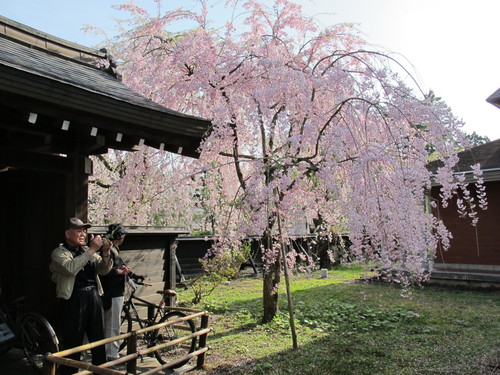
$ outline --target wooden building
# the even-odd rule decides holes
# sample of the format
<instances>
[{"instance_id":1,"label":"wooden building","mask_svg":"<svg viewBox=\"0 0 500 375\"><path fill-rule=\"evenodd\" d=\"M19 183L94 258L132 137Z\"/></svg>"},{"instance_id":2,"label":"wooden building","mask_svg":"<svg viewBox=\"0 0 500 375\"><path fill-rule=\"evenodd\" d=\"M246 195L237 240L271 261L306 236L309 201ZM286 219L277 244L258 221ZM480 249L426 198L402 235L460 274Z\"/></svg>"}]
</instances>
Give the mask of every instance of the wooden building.
<instances>
[{"instance_id":1,"label":"wooden building","mask_svg":"<svg viewBox=\"0 0 500 375\"><path fill-rule=\"evenodd\" d=\"M28 296L29 307L52 317L55 294L48 269L51 251L63 240L65 220L69 217L87 218L88 177L92 172L92 163L88 156L106 153L109 149L134 150L142 144L196 158L201 140L212 124L207 120L182 114L163 107L134 92L124 85L105 51L96 51L52 36L0 16L0 228L1 238L0 276L4 297L8 301L20 296ZM158 235L171 244L180 231L168 230ZM100 69L96 67L97 61L108 61L108 67Z\"/></svg>"},{"instance_id":2,"label":"wooden building","mask_svg":"<svg viewBox=\"0 0 500 375\"><path fill-rule=\"evenodd\" d=\"M434 210L434 214L442 220L453 236L449 250L445 251L438 250L433 267L431 282L461 285L478 285L488 287L500 287L500 139L499 139L459 153L459 162L456 168L456 173L465 173L466 179L471 181L472 174L471 165L479 163L484 177L488 206L487 210L482 210L477 207L479 220L477 226L472 226L470 218L460 218L457 212L456 197L447 208L440 207ZM433 186L432 191L432 198L439 200L439 186ZM440 161L431 163L434 168L438 165ZM475 194L474 189L471 194Z\"/></svg>"}]
</instances>

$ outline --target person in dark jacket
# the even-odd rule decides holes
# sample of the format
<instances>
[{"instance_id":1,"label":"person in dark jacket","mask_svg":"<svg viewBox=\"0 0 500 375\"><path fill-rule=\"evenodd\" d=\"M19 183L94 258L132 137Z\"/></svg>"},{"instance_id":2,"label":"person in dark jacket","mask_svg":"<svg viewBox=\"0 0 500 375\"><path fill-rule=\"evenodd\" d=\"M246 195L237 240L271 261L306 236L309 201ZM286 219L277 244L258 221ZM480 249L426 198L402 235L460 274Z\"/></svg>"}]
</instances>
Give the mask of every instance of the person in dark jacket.
<instances>
[{"instance_id":1,"label":"person in dark jacket","mask_svg":"<svg viewBox=\"0 0 500 375\"><path fill-rule=\"evenodd\" d=\"M105 338L116 336L120 334L121 312L124 301L124 297L125 285L127 277L140 278L144 278L134 274L131 269L124 262L119 253L119 246L121 246L127 233L121 224L117 223L109 225L108 230L104 237L111 241L112 245L110 253L113 263L113 267L107 275L103 276L101 280L104 292L102 297L104 312L104 332ZM106 354L108 361L119 358L119 342L115 341L106 345Z\"/></svg>"}]
</instances>

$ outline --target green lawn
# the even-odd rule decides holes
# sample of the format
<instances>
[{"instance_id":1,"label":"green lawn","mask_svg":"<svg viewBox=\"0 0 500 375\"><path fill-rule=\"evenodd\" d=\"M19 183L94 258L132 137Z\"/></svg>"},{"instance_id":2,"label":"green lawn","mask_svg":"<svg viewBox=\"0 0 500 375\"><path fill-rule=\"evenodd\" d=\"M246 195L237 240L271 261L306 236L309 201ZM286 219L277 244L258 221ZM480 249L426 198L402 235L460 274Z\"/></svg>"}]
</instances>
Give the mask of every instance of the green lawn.
<instances>
[{"instance_id":1,"label":"green lawn","mask_svg":"<svg viewBox=\"0 0 500 375\"><path fill-rule=\"evenodd\" d=\"M262 281L260 277L246 276L219 287L196 307L210 311L210 323L214 331L208 338L210 349L205 370L197 370L192 374L299 374L358 375L369 374L384 375L434 374L465 375L500 374L500 290L470 290L429 287L413 290L411 298L402 298L400 288L378 283L352 282L363 274L361 268L345 268L329 271L328 279L320 279L320 273L294 276L291 281L299 346L299 350L293 350L284 287L279 288L281 311L271 324L260 325L262 306ZM190 290L179 292L181 301L191 300Z\"/></svg>"}]
</instances>

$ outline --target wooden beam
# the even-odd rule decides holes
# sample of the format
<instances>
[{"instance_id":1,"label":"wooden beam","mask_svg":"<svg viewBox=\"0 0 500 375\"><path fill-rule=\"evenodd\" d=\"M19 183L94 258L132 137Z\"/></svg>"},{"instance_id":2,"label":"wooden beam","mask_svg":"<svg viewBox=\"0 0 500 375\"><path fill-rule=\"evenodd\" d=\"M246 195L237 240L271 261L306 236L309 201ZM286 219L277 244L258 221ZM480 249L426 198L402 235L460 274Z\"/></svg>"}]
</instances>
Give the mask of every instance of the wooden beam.
<instances>
[{"instance_id":1,"label":"wooden beam","mask_svg":"<svg viewBox=\"0 0 500 375\"><path fill-rule=\"evenodd\" d=\"M66 107L52 105L48 103L43 103L37 100L11 94L7 95L0 90L0 128L21 132L25 134L52 134L54 138L54 152L67 153L74 149L76 144L82 142L89 147L88 155L106 153L108 148L130 151L143 139L145 145L159 149L163 143L163 150L178 153L178 149L182 148L182 155L193 157L198 157L197 149L200 142L199 138L186 135L174 134L164 130L156 130L152 131L136 125L102 117L93 117L86 113L83 106L78 111L70 110ZM93 127L98 129L97 135L105 138L103 142L98 142L102 147L97 147L88 139L96 139L90 135ZM31 112L38 113L36 124L29 124L28 119ZM68 129L63 129L64 121L69 122ZM80 147L79 151L84 153L86 149ZM117 134L121 134L119 142L117 138Z\"/></svg>"},{"instance_id":2,"label":"wooden beam","mask_svg":"<svg viewBox=\"0 0 500 375\"><path fill-rule=\"evenodd\" d=\"M4 167L15 168L20 168L41 171L65 174L71 172L71 164L68 159L60 156L43 154L21 150L4 147L0 147L0 165Z\"/></svg>"}]
</instances>

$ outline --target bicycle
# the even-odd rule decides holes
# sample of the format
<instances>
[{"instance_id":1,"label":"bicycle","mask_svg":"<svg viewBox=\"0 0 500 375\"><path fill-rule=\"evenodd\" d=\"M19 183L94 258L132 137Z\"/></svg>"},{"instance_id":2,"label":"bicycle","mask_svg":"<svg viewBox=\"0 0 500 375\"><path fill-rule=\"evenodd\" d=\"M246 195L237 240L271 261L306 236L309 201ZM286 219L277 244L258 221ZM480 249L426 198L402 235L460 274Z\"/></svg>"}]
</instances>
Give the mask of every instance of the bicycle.
<instances>
[{"instance_id":1,"label":"bicycle","mask_svg":"<svg viewBox=\"0 0 500 375\"><path fill-rule=\"evenodd\" d=\"M20 304L27 298L21 297L14 301L14 313L9 310L4 302L0 286L0 355L12 348L17 347L22 348L28 361L32 367L41 373L43 368L43 364L46 353L55 353L59 351L59 342L56 333L48 321L41 315L35 312L31 312L20 314Z\"/></svg>"},{"instance_id":2,"label":"bicycle","mask_svg":"<svg viewBox=\"0 0 500 375\"><path fill-rule=\"evenodd\" d=\"M172 341L184 336L196 332L196 327L192 320L177 320L188 316L184 313L175 309L175 307L167 305L166 300L167 298L176 296L176 292L172 290L167 290L157 291L162 297L160 303L156 304L141 298L135 295L137 284L148 286L152 285L136 279L134 281L129 278L128 282L131 292L129 297L125 301L122 309L121 326L120 333L131 332L133 328L139 329L165 322L174 321L174 323L153 331L147 332L139 339L138 346L142 346L151 347L168 341ZM194 351L196 347L196 338L191 339L156 351L154 353L158 362L162 365ZM141 318L136 306L146 306L148 309L148 318ZM185 360L171 367L172 368L178 368L185 364L190 360ZM120 351L127 346L127 338L120 345Z\"/></svg>"}]
</instances>

